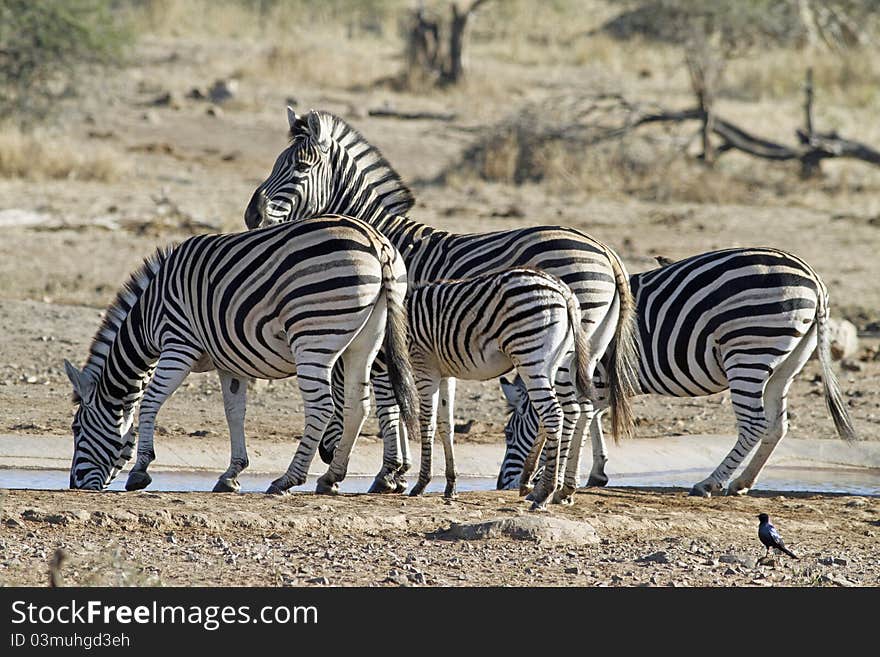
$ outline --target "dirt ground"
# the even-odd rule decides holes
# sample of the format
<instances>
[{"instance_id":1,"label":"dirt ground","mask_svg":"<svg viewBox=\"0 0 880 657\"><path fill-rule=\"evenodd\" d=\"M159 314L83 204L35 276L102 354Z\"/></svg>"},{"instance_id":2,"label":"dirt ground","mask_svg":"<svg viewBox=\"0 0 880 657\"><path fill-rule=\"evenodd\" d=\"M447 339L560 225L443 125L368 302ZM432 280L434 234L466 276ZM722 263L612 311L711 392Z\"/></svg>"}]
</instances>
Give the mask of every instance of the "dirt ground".
<instances>
[{"instance_id":1,"label":"dirt ground","mask_svg":"<svg viewBox=\"0 0 880 657\"><path fill-rule=\"evenodd\" d=\"M862 333L859 351L839 374L849 410L863 439L880 440L880 285L880 174L860 163L829 163L826 178L810 188L776 165L757 164L736 155L726 156L719 176L748 171L750 193L697 202L686 195L658 201L645 194L536 184L514 185L469 178L442 184L433 180L460 160L468 144L520 105L567 89L614 90L619 83L628 95L678 104L689 103L686 78L666 54L652 62L650 53L608 55L605 51L565 64L562 53L511 55L493 41L474 46L470 81L459 90L412 93L345 77L313 59L290 56L289 68L265 69L272 50L258 39L160 33L142 35L128 64L91 81L78 97L65 100L57 125L47 134L86 154L97 147L110 154L110 174L93 181L81 170L61 180L35 176L0 178L0 433L68 435L73 412L62 359L82 364L104 308L126 277L154 247L201 232L242 230L244 206L285 143L285 104L329 110L346 118L383 151L416 192L412 218L453 231L484 231L546 223L580 228L614 246L633 273L653 267L655 254L677 258L720 247L762 245L785 248L805 258L827 282L833 315L852 320ZM507 493L469 493L450 506L435 497L417 500L347 496L331 500L299 494L287 499L157 493L90 495L66 492L10 491L2 493L0 583L44 584L48 559L59 545L69 555L63 571L69 583L258 584L346 584L807 585L831 583L880 584L877 498L753 494L747 499L693 500L676 491L608 490L581 494L575 507L550 510L550 515L589 521L597 529L601 544L565 546L502 538L454 542L430 536L450 523L517 514L527 506ZM727 394L702 399L641 398L635 405L639 437L735 432ZM192 375L158 415L157 444L166 436L226 436L219 385L213 374ZM247 433L264 439L289 440L302 432L302 409L294 380L263 385L249 399ZM456 410L460 441L502 442L505 406L497 384L460 382ZM818 364L812 360L791 387L789 438L836 438L821 396ZM767 132L800 117L797 98L779 102L724 96L721 107ZM880 133L869 105L848 107L827 95L818 118L878 144ZM755 514L766 510L804 558L759 565ZM455 112L454 122L384 119L367 114L372 107ZM187 95L219 78L237 80L236 98L220 107ZM367 64L357 37L329 56L352 62L353 77ZM384 41L368 65L395 71L399 43ZM670 172L659 188L685 184ZM375 436L377 423L370 419L364 433ZM666 557L637 561L659 551Z\"/></svg>"},{"instance_id":2,"label":"dirt ground","mask_svg":"<svg viewBox=\"0 0 880 657\"><path fill-rule=\"evenodd\" d=\"M880 552L876 549L880 527L880 499L873 497L762 493L743 498L691 498L684 491L619 489L581 491L573 506L534 515L514 492L466 493L448 504L438 494L416 499L387 496L347 495L331 498L298 493L282 499L260 494L218 496L200 493L109 493L10 491L3 493L0 532L0 585L44 585L48 580L48 563L58 549L63 550L62 577L67 585L369 586L376 585L506 586L880 586ZM526 519L538 516L549 521L563 520L565 535L540 531L522 536L496 535L474 540L454 538L453 525L468 525L500 518ZM757 513L766 512L798 559L779 556L759 562L766 552L757 537ZM586 522L597 535L572 530L587 529Z\"/></svg>"}]
</instances>

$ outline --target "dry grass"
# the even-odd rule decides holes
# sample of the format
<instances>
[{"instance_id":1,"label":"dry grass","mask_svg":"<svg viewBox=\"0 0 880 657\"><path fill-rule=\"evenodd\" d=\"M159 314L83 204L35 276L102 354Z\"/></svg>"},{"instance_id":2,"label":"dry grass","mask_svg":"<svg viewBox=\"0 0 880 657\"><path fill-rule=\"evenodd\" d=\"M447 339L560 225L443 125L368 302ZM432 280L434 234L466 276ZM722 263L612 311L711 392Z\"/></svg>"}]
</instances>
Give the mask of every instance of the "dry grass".
<instances>
[{"instance_id":1,"label":"dry grass","mask_svg":"<svg viewBox=\"0 0 880 657\"><path fill-rule=\"evenodd\" d=\"M57 136L41 132L28 133L14 127L0 128L0 178L22 178L35 180L60 179L109 182L125 177L131 170L131 162L121 153L105 145L95 145L78 141L66 136Z\"/></svg>"}]
</instances>

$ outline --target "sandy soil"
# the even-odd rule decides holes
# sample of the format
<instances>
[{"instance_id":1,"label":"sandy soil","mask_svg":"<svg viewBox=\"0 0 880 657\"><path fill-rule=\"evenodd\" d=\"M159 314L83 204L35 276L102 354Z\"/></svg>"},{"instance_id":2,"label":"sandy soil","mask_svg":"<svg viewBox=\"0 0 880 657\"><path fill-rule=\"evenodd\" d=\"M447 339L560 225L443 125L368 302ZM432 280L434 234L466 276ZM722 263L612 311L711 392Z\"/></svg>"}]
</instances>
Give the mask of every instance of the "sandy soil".
<instances>
[{"instance_id":1,"label":"sandy soil","mask_svg":"<svg viewBox=\"0 0 880 657\"><path fill-rule=\"evenodd\" d=\"M340 113L379 146L414 188L419 201L411 216L445 229L473 232L553 222L583 229L615 246L633 272L651 268L656 254L674 258L727 246L768 245L789 249L810 261L828 284L833 314L851 319L866 335L849 370L841 370L842 386L857 428L865 439L880 440L880 366L876 323L880 318L877 254L880 195L869 177L850 194L825 195L823 186L804 196L757 191L752 204L664 202L533 185L519 187L469 180L445 187L427 182L460 157L471 138L514 109L519 101L576 84L586 89L605 89L616 80L598 64L572 68L506 63L474 73L477 82L463 91L419 97L364 84L321 85L320 73L288 83L253 75L265 54L262 44L236 40L145 37L132 64L101 79L97 92L69 101L63 113L63 132L84 144L108 147L130 173L110 181L0 179L0 211L20 210L37 219L29 226L5 211L0 218L0 433L67 436L73 414L62 359L82 364L102 311L126 276L156 246L207 230L242 230L244 206L285 142L284 106L294 92L299 112L314 107ZM517 515L527 506L509 493L467 494L450 506L434 496L417 501L362 496L327 499L298 494L288 499L160 493L90 495L64 492L14 491L2 493L3 523L0 527L0 583L44 584L48 557L61 545L69 557L63 571L69 583L260 584L401 584L749 585L880 584L877 543L878 501L874 498L753 494L749 499L693 500L671 491L608 490L580 495L575 508L553 509L548 514L591 523L602 543L569 546L501 538L475 542L442 540L431 534L453 523ZM734 433L729 397L723 394L704 399L642 398L636 404L638 436ZM192 375L159 414L157 436L184 440L227 435L218 385L213 374ZM293 380L264 386L250 396L248 434L269 441L288 441L302 430L301 404ZM461 382L455 411L462 441L497 443L500 453L505 407L497 385ZM817 363L811 362L791 388L791 440L833 438L833 427L822 402ZM757 512L767 511L803 558L760 566L753 561L763 553L755 534ZM238 99L209 116L206 103L183 96L190 88L235 73L241 81ZM453 110L461 117L453 122L397 121L367 116L365 109L387 104L416 109ZM646 77L628 91L687 101L680 75L672 83L660 74ZM863 166L829 165L835 180L861 180ZM741 103L735 107L746 119L767 116L768 105ZM172 105L151 104L165 90L176 94ZM839 119L845 126L870 125L856 114ZM793 101L779 110L797 118L801 109ZM376 420L369 420L364 434L376 434ZM666 554L646 563L637 559L659 552Z\"/></svg>"},{"instance_id":2,"label":"sandy soil","mask_svg":"<svg viewBox=\"0 0 880 657\"><path fill-rule=\"evenodd\" d=\"M574 506L533 515L514 492L467 493L449 504L436 494L417 499L353 495L330 498L298 493L283 499L259 494L218 496L204 493L102 493L11 491L3 493L0 532L0 585L46 584L49 560L58 548L64 551L62 573L65 583L85 585L414 585L481 586L496 585L653 586L880 586L880 554L876 545L880 523L880 500L874 497L754 494L746 498L690 498L681 490L607 489L580 493ZM508 517L520 521L538 515L550 526L518 538L507 534L472 540L451 538L450 528ZM798 560L778 556L759 563L765 552L757 537L757 513L767 512Z\"/></svg>"}]
</instances>

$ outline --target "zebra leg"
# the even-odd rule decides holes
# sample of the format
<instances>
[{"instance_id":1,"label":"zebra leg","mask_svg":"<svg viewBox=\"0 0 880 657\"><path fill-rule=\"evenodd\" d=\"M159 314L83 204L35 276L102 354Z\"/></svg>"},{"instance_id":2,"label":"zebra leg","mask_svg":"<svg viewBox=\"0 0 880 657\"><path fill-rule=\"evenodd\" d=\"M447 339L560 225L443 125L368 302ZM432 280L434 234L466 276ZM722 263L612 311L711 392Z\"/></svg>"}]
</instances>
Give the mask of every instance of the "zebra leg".
<instances>
[{"instance_id":1,"label":"zebra leg","mask_svg":"<svg viewBox=\"0 0 880 657\"><path fill-rule=\"evenodd\" d=\"M608 478L605 472L605 466L607 462L607 449L602 428L602 416L608 408L606 407L597 410L590 423L590 430L593 454L593 461L591 470L586 487L599 487L606 486L608 482Z\"/></svg>"},{"instance_id":2,"label":"zebra leg","mask_svg":"<svg viewBox=\"0 0 880 657\"><path fill-rule=\"evenodd\" d=\"M191 347L175 344L167 348L161 355L140 404L137 453L136 461L129 474L125 488L130 491L142 489L149 485L152 480L147 471L149 465L155 459L154 442L155 419L161 406L180 385L203 355Z\"/></svg>"},{"instance_id":3,"label":"zebra leg","mask_svg":"<svg viewBox=\"0 0 880 657\"><path fill-rule=\"evenodd\" d=\"M224 408L230 436L231 446L230 466L219 478L212 492L240 492L240 484L237 477L249 464L246 448L244 427L246 408L246 398L247 384L246 380L231 373L218 370L224 402Z\"/></svg>"},{"instance_id":4,"label":"zebra leg","mask_svg":"<svg viewBox=\"0 0 880 657\"><path fill-rule=\"evenodd\" d=\"M532 510L539 510L544 509L548 498L555 491L559 467L559 446L563 414L550 378L546 375L530 377L526 374L523 379L529 391L529 397L541 421L542 432L546 435L545 453L545 466L542 479L531 492L533 503ZM528 476L534 471L534 463L532 463ZM526 462L532 460L532 452ZM523 474L523 482L526 476L526 468Z\"/></svg>"},{"instance_id":5,"label":"zebra leg","mask_svg":"<svg viewBox=\"0 0 880 657\"><path fill-rule=\"evenodd\" d=\"M456 378L442 378L440 386L439 412L437 426L443 441L445 460L446 487L444 493L445 498L453 500L456 496L456 475L454 459L454 399L456 383Z\"/></svg>"},{"instance_id":6,"label":"zebra leg","mask_svg":"<svg viewBox=\"0 0 880 657\"><path fill-rule=\"evenodd\" d=\"M731 402L737 419L738 437L737 443L720 464L707 478L694 485L689 494L693 496L710 497L721 492L730 477L766 433L769 425L762 402L763 390L767 381L767 366L759 367L745 363L734 363L727 371L730 386Z\"/></svg>"},{"instance_id":7,"label":"zebra leg","mask_svg":"<svg viewBox=\"0 0 880 657\"><path fill-rule=\"evenodd\" d=\"M560 471L559 475L565 475L557 483L557 490L552 499L552 503L573 504L573 494L579 485L578 476L580 466L581 452L585 438L585 432L581 427L583 413L576 394L575 387L569 378L568 370L560 369L556 382L556 390L563 413L563 427L560 448L560 462L566 462L564 473ZM589 408L592 415L592 404ZM572 440L579 435L579 439Z\"/></svg>"},{"instance_id":8,"label":"zebra leg","mask_svg":"<svg viewBox=\"0 0 880 657\"><path fill-rule=\"evenodd\" d=\"M739 495L747 493L754 485L764 466L777 445L785 436L788 430L787 394L794 378L803 368L816 346L816 330L813 326L805 336L800 340L791 353L780 365L776 366L764 390L763 399L765 414L769 421L770 426L753 457L740 475L728 485L727 495Z\"/></svg>"},{"instance_id":9,"label":"zebra leg","mask_svg":"<svg viewBox=\"0 0 880 657\"><path fill-rule=\"evenodd\" d=\"M327 354L304 349L291 351L296 354L297 368L297 380L304 406L305 429L294 457L285 473L270 484L267 494L284 494L291 487L304 484L317 446L333 414L333 402L331 390L331 363L327 363Z\"/></svg>"},{"instance_id":10,"label":"zebra leg","mask_svg":"<svg viewBox=\"0 0 880 657\"><path fill-rule=\"evenodd\" d=\"M430 482L432 474L432 457L440 383L441 379L440 374L434 373L420 380L417 380L420 398L420 405L419 416L421 436L421 458L419 478L416 484L410 492L410 496L416 496L421 494Z\"/></svg>"},{"instance_id":11,"label":"zebra leg","mask_svg":"<svg viewBox=\"0 0 880 657\"><path fill-rule=\"evenodd\" d=\"M383 442L383 459L382 468L376 476L368 492L373 493L397 492L399 483L398 474L402 465L398 433L400 412L384 363L379 364L381 353L373 365L372 376L373 389L376 398L377 410Z\"/></svg>"},{"instance_id":12,"label":"zebra leg","mask_svg":"<svg viewBox=\"0 0 880 657\"><path fill-rule=\"evenodd\" d=\"M333 367L331 375L331 389L334 409L332 417L319 443L318 450L321 460L327 464L331 463L335 449L342 435L344 420L343 414L344 404L344 367L341 357Z\"/></svg>"},{"instance_id":13,"label":"zebra leg","mask_svg":"<svg viewBox=\"0 0 880 657\"><path fill-rule=\"evenodd\" d=\"M374 307L363 327L345 350L342 356L345 370L345 398L343 434L327 472L318 479L316 492L334 494L338 491L338 482L343 480L347 473L350 456L370 408L370 375L385 335L387 307L383 297Z\"/></svg>"}]
</instances>

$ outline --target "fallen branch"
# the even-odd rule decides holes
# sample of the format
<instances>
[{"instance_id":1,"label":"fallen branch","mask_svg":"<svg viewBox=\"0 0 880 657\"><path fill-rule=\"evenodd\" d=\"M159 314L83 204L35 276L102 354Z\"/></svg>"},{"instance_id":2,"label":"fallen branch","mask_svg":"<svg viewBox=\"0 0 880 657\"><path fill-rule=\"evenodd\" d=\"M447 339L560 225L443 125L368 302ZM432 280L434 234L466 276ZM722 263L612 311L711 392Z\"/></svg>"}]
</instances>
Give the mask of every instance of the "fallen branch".
<instances>
[{"instance_id":1,"label":"fallen branch","mask_svg":"<svg viewBox=\"0 0 880 657\"><path fill-rule=\"evenodd\" d=\"M368 110L368 116L383 118L396 118L406 120L425 120L452 121L457 117L457 113L450 113L423 111L409 112L396 110L388 108L376 108Z\"/></svg>"}]
</instances>

